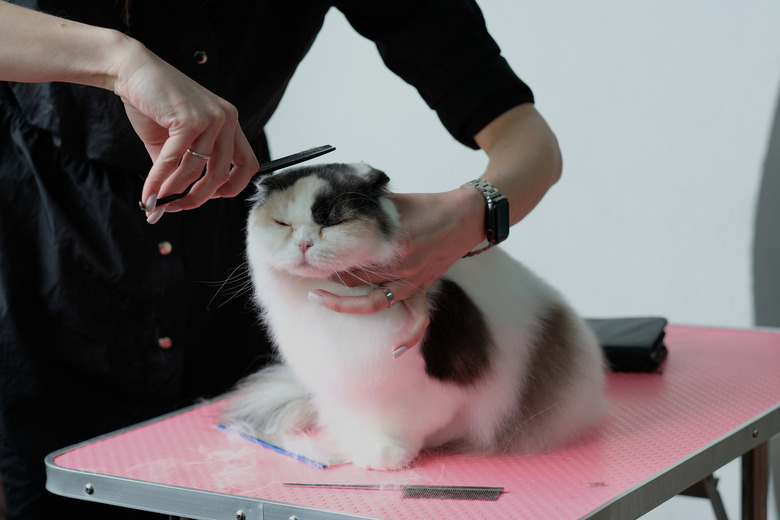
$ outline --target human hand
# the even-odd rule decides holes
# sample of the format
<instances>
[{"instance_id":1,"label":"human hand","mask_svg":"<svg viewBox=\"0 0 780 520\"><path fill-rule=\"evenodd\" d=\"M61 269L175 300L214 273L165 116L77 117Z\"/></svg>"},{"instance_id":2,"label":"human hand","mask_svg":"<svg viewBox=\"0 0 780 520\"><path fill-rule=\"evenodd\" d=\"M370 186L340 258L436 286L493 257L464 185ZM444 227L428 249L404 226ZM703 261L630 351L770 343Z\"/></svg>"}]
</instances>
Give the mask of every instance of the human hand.
<instances>
[{"instance_id":1,"label":"human hand","mask_svg":"<svg viewBox=\"0 0 780 520\"><path fill-rule=\"evenodd\" d=\"M384 291L384 284L365 296L356 296L342 297L323 290L312 291L309 295L310 300L337 312L360 314L378 312L396 304L395 295L391 301ZM394 358L400 357L403 353L419 344L423 337L430 321L425 294L421 289L398 303L409 314L409 325L407 329L394 347L391 353ZM381 299L374 297L374 293L380 295ZM364 285L361 283L355 283L352 285Z\"/></svg>"},{"instance_id":2,"label":"human hand","mask_svg":"<svg viewBox=\"0 0 780 520\"><path fill-rule=\"evenodd\" d=\"M239 125L236 108L203 87L158 57L138 41L117 31L76 22L0 1L0 50L0 79L7 81L32 82L62 81L104 88L114 92L123 100L130 123L143 142L154 163L145 182L141 198L153 222L166 210L195 208L212 197L235 196L245 187L259 167L258 161ZM186 196L155 213L151 211L157 198L183 192L200 177Z\"/></svg>"},{"instance_id":3,"label":"human hand","mask_svg":"<svg viewBox=\"0 0 780 520\"><path fill-rule=\"evenodd\" d=\"M484 214L484 199L474 188L462 187L449 192L433 194L393 194L391 197L399 213L403 238L401 242L402 253L394 263L369 270L360 270L353 273L339 273L336 279L350 286L371 284L377 286L376 290L360 296L340 296L318 289L312 299L337 312L356 313L372 313L381 311L391 305L402 305L410 315L410 325L394 350L394 358L406 351L401 348L412 348L421 340L430 321L424 292L475 244L484 235L483 220L472 216ZM390 291L393 297L391 302L383 289Z\"/></svg>"},{"instance_id":4,"label":"human hand","mask_svg":"<svg viewBox=\"0 0 780 520\"><path fill-rule=\"evenodd\" d=\"M129 120L144 144L154 163L145 181L141 199L150 223L156 222L164 212L195 208L211 198L235 196L247 185L260 165L238 123L238 113L234 106L209 91L141 46L124 66L113 88L124 103ZM194 183L187 195L171 204L155 208L157 200L166 196L183 192Z\"/></svg>"}]
</instances>

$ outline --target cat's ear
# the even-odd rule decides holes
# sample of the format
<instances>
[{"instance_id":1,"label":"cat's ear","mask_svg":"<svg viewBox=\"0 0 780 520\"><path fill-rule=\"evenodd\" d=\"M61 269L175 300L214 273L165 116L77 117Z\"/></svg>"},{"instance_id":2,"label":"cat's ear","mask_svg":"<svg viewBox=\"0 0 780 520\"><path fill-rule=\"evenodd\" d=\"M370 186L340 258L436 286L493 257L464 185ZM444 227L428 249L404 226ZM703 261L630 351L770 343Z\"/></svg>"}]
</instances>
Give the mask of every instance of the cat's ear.
<instances>
[{"instance_id":1,"label":"cat's ear","mask_svg":"<svg viewBox=\"0 0 780 520\"><path fill-rule=\"evenodd\" d=\"M364 170L363 175L366 180L369 184L371 190L371 194L375 196L380 196L389 192L389 185L390 179L383 171L376 169L364 163L360 166L362 166Z\"/></svg>"},{"instance_id":2,"label":"cat's ear","mask_svg":"<svg viewBox=\"0 0 780 520\"><path fill-rule=\"evenodd\" d=\"M260 178L254 182L255 192L248 200L258 205L263 203L267 197L270 191L267 183L262 182L270 177L266 176Z\"/></svg>"}]
</instances>

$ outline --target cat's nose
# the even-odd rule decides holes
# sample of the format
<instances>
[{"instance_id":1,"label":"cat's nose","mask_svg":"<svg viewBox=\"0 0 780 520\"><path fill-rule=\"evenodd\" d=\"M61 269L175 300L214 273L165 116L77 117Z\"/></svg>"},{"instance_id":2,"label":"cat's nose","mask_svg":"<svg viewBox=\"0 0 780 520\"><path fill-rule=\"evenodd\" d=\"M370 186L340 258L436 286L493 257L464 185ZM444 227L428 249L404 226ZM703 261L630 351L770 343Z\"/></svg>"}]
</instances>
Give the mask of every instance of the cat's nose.
<instances>
[{"instance_id":1,"label":"cat's nose","mask_svg":"<svg viewBox=\"0 0 780 520\"><path fill-rule=\"evenodd\" d=\"M313 244L309 241L307 240L303 240L298 243L298 244L302 253L306 253L306 252L312 245Z\"/></svg>"}]
</instances>

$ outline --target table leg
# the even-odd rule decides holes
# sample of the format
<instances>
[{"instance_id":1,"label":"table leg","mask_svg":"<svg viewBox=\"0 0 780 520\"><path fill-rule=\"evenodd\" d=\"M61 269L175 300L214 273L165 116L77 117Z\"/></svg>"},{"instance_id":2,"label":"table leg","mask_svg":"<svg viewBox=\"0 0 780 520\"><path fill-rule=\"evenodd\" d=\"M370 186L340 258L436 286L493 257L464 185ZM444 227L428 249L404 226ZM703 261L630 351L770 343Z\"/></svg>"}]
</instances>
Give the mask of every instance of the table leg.
<instances>
[{"instance_id":1,"label":"table leg","mask_svg":"<svg viewBox=\"0 0 780 520\"><path fill-rule=\"evenodd\" d=\"M768 443L764 442L742 456L742 520L766 520L768 507Z\"/></svg>"},{"instance_id":2,"label":"table leg","mask_svg":"<svg viewBox=\"0 0 780 520\"><path fill-rule=\"evenodd\" d=\"M719 492L717 488L718 480L711 474L706 477L681 493L681 495L703 498L710 500L716 520L727 520L727 515Z\"/></svg>"}]
</instances>

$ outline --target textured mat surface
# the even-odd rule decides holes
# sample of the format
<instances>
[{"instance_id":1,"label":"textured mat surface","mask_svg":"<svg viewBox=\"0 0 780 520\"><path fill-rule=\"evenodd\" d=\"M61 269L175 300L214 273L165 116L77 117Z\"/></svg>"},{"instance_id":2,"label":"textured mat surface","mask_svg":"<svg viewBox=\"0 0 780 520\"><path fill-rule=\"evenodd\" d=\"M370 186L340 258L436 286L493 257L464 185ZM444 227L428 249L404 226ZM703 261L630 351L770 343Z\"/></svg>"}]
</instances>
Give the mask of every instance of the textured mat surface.
<instances>
[{"instance_id":1,"label":"textured mat surface","mask_svg":"<svg viewBox=\"0 0 780 520\"><path fill-rule=\"evenodd\" d=\"M54 459L57 466L155 483L289 503L372 518L409 520L495 518L579 518L631 489L760 415L780 405L780 333L774 332L668 326L667 343L670 353L662 374L610 374L608 388L610 407L606 422L577 443L565 449L531 456L422 455L412 469L396 472L367 471L348 465L318 469L216 429L221 402L208 404L150 424L67 451ZM398 485L490 486L506 488L496 502L401 499L400 491L304 488L283 486L283 482Z\"/></svg>"}]
</instances>

